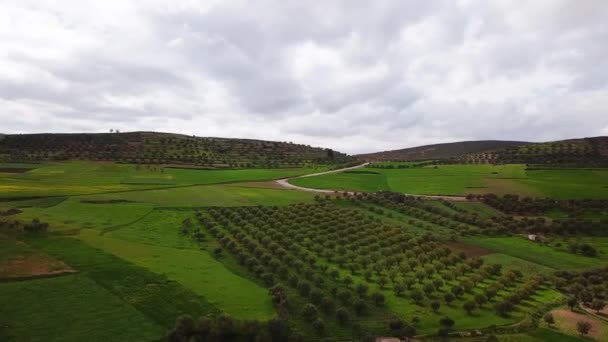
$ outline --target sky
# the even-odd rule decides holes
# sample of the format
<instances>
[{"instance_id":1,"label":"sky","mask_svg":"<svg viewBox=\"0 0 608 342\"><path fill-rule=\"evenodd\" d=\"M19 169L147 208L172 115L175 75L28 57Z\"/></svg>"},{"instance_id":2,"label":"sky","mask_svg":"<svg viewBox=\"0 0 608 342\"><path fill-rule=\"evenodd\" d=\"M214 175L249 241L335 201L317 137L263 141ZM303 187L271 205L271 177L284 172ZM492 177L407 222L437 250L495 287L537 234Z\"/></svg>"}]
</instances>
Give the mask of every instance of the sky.
<instances>
[{"instance_id":1,"label":"sky","mask_svg":"<svg viewBox=\"0 0 608 342\"><path fill-rule=\"evenodd\" d=\"M333 1L175 1L90 1L0 0L0 133L144 131L174 132L200 136L231 137L285 141L327 147L351 154L388 150L441 142L490 139L543 141L608 134L608 0L411 1L357 0Z\"/></svg>"}]
</instances>

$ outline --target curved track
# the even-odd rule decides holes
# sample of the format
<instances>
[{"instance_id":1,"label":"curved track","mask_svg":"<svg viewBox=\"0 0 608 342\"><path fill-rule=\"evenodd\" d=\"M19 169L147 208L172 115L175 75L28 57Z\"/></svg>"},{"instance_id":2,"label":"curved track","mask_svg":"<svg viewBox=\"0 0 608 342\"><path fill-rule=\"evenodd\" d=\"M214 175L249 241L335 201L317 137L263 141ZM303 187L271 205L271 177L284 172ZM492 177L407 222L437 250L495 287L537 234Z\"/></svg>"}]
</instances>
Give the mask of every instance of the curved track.
<instances>
[{"instance_id":1,"label":"curved track","mask_svg":"<svg viewBox=\"0 0 608 342\"><path fill-rule=\"evenodd\" d=\"M354 169L360 168L365 166L369 164L369 162L366 162L356 166L322 172L316 173L293 177L286 178L275 180L275 182L282 187L289 189L311 192L330 194L328 193L334 193L337 191L344 192L344 190L317 189L313 188L308 188L294 185L288 182L293 179L311 177L341 172ZM438 199L450 201L469 201L463 196L455 196L433 195L427 195L405 194L405 195L428 199ZM346 191L347 193L352 194L362 191Z\"/></svg>"}]
</instances>

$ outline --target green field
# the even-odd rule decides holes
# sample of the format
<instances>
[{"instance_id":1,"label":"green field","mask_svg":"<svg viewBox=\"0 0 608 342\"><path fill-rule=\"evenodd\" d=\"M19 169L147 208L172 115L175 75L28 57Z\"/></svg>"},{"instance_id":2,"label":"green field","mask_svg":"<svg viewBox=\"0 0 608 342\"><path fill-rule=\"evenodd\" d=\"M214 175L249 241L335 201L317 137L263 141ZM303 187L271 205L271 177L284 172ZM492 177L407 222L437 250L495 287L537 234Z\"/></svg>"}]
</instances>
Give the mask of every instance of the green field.
<instances>
[{"instance_id":1,"label":"green field","mask_svg":"<svg viewBox=\"0 0 608 342\"><path fill-rule=\"evenodd\" d=\"M470 193L479 194L491 193L500 194L511 194L515 193L527 196L545 196L557 198L608 198L608 170L604 169L595 170L579 169L527 170L525 165L514 164L506 165L483 165L448 165L428 166L420 168L394 169L380 169L372 168L364 169L375 172L375 174L345 172L311 177L298 178L290 181L292 184L304 187L323 189L370 191L388 190L410 194L433 195L465 195Z\"/></svg>"},{"instance_id":2,"label":"green field","mask_svg":"<svg viewBox=\"0 0 608 342\"><path fill-rule=\"evenodd\" d=\"M3 341L77 341L150 341L164 333L165 328L156 324L127 303L122 301L84 275L67 276L23 282L0 283L0 323L10 329L6 336L0 335Z\"/></svg>"},{"instance_id":3,"label":"green field","mask_svg":"<svg viewBox=\"0 0 608 342\"><path fill-rule=\"evenodd\" d=\"M191 249L180 249L172 248L102 237L92 232L84 232L77 237L91 245L158 274L162 274L168 278L177 282L203 297L211 304L219 309L228 313L237 318L266 320L275 316L274 310L266 290L253 282L232 273L206 251ZM173 231L166 235L172 235Z\"/></svg>"},{"instance_id":4,"label":"green field","mask_svg":"<svg viewBox=\"0 0 608 342\"><path fill-rule=\"evenodd\" d=\"M436 334L441 317L448 316L455 320L454 331L510 326L537 314L537 308L561 303L565 297L547 282L540 283L505 316L498 315L492 307L539 274L549 276L557 269L583 270L608 264L608 237L549 237L549 247L519 237L491 237L478 235L482 224L459 220L463 211L485 219L504 214L480 202L449 202L425 200L403 208L365 197L316 199L313 192L283 189L269 180L320 171L313 169L277 169L213 170L162 168L103 162L58 162L11 167L35 168L27 173L0 173L0 210L18 208L23 212L0 218L5 223L38 219L49 224L49 233L34 236L10 229L0 233L0 341L160 341L179 315L189 314L196 318L224 312L235 320L267 321L280 315L267 289L278 282L287 288L289 326L310 340L351 339L362 331L388 336L388 322L396 317L410 322L418 316L417 334ZM328 175L294 179L293 184L315 187L372 191L385 189L409 193L454 194L512 191L533 195L547 194L550 187L556 197L592 193L602 195L603 171L542 170L526 171L523 165L444 165L422 168L392 169L366 168ZM508 270L520 270L524 277L498 290L493 300L467 314L462 305L499 283ZM541 327L524 333L499 336L502 341L572 340L567 336ZM502 264L502 274L480 273L480 267L468 267L475 261L458 254L470 250L481 258L485 265ZM325 326L325 333L319 333L301 312L306 303L314 303ZM599 251L594 258L568 253L568 242L588 243ZM444 300L445 293L480 275L472 288L451 302ZM417 303L411 296L437 280L444 281ZM336 317L336 309L342 307L348 311L351 321L341 324ZM571 172L558 187L553 172ZM417 280L399 295L394 289L411 279ZM384 304L376 304L372 293L383 294ZM331 300L334 308L322 311L322 301ZM358 296L355 291L358 285L365 285L367 293ZM337 294L345 291L354 296L345 300ZM182 231L184 219L191 219L186 233ZM441 302L438 310L431 309L434 301ZM202 233L197 241L192 237L195 231ZM302 283L308 283L311 288L304 292ZM359 313L355 303L366 306Z\"/></svg>"},{"instance_id":5,"label":"green field","mask_svg":"<svg viewBox=\"0 0 608 342\"><path fill-rule=\"evenodd\" d=\"M497 252L549 267L557 270L570 269L580 269L605 266L607 261L601 258L577 255L553 248L547 246L543 246L536 242L530 241L522 237L472 237L464 240L465 242L493 250Z\"/></svg>"},{"instance_id":6,"label":"green field","mask_svg":"<svg viewBox=\"0 0 608 342\"><path fill-rule=\"evenodd\" d=\"M251 181L268 180L317 172L324 169L307 169L303 168L287 169L259 169L225 170L177 169L155 167L151 169L145 167L128 164L119 164L107 162L89 162L76 161L68 162L41 164L35 169L25 173L6 173L0 172L0 198L12 198L42 196L56 196L75 195L169 187L192 185L215 184L242 181ZM0 164L0 167L10 167L14 164Z\"/></svg>"}]
</instances>

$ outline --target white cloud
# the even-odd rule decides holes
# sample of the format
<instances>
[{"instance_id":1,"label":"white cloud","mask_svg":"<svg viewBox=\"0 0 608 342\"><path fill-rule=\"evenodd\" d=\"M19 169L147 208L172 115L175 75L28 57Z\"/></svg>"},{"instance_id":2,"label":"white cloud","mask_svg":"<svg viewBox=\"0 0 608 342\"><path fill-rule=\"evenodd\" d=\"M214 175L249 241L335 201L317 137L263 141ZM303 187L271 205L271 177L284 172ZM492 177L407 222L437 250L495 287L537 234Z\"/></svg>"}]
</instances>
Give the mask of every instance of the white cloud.
<instances>
[{"instance_id":1,"label":"white cloud","mask_svg":"<svg viewBox=\"0 0 608 342\"><path fill-rule=\"evenodd\" d=\"M245 137L298 142L356 153L463 139L545 140L608 134L608 63L607 28L608 4L602 0L573 1L553 0L526 2L469 0L409 2L397 1L337 1L321 5L301 2L263 0L254 3L243 1L81 1L7 0L0 2L0 120L2 133L57 131L157 130L209 136Z\"/></svg>"}]
</instances>

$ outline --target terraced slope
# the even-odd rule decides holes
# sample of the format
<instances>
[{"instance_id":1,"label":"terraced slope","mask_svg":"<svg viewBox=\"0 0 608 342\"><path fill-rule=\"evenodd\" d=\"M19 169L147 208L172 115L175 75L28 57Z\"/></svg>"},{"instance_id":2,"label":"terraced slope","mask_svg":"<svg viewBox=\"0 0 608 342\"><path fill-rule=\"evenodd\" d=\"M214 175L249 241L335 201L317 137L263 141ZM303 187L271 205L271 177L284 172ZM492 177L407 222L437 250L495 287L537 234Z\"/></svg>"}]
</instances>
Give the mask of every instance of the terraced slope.
<instances>
[{"instance_id":1,"label":"terraced slope","mask_svg":"<svg viewBox=\"0 0 608 342\"><path fill-rule=\"evenodd\" d=\"M429 145L399 150L357 155L360 160L373 161L400 161L433 160L449 164L457 163L462 164L478 164L482 163L499 164L535 164L599 166L608 166L608 137L593 137L538 143L529 143L517 141L469 141L443 144Z\"/></svg>"},{"instance_id":2,"label":"terraced slope","mask_svg":"<svg viewBox=\"0 0 608 342\"><path fill-rule=\"evenodd\" d=\"M366 154L357 155L357 158L368 161L409 161L420 160L441 159L454 158L463 155L474 153L479 153L485 151L489 151L512 146L516 146L530 144L526 142L512 141L486 140L488 141L468 141L428 145L410 148L388 151Z\"/></svg>"},{"instance_id":3,"label":"terraced slope","mask_svg":"<svg viewBox=\"0 0 608 342\"><path fill-rule=\"evenodd\" d=\"M555 164L608 165L608 137L594 137L592 138L575 139L531 144L512 146L496 150L469 154L456 158L456 161L467 163L494 163L503 164L510 163Z\"/></svg>"},{"instance_id":4,"label":"terraced slope","mask_svg":"<svg viewBox=\"0 0 608 342\"><path fill-rule=\"evenodd\" d=\"M192 165L211 168L296 167L311 163L322 164L333 164L346 162L351 159L347 155L328 149L284 142L279 142L243 139L215 138L208 138L156 132L131 132L127 133L111 133L43 134L6 135L0 139L0 161L11 162L24 162L73 159L82 160L105 160L134 163Z\"/></svg>"}]
</instances>

